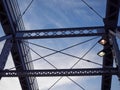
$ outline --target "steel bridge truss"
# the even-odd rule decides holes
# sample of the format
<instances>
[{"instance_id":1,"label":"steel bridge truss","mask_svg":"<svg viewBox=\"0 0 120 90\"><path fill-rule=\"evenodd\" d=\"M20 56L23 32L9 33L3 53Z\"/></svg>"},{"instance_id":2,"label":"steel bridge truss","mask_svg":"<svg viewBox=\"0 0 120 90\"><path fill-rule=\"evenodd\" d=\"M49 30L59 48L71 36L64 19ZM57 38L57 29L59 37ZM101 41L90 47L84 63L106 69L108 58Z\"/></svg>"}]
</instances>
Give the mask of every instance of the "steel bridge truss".
<instances>
[{"instance_id":1,"label":"steel bridge truss","mask_svg":"<svg viewBox=\"0 0 120 90\"><path fill-rule=\"evenodd\" d=\"M101 88L103 90L110 90L111 88L111 83L112 75L116 75L120 78L120 58L119 54L120 54L118 46L116 40L115 36L108 32L111 30L116 34L116 30L120 31L120 27L117 27L119 8L120 4L120 0L107 0L107 3L106 16L104 19L104 26L96 27L92 27L72 28L67 28L53 29L33 30L29 30L25 31L24 26L22 20L18 21L17 19L19 15L21 15L17 6L13 7L15 5L11 4L17 2L16 0L6 1L8 0L0 0L0 18L1 24L6 35L7 36L0 37L0 41L6 40L1 53L0 58L0 77L19 77L20 82L23 90L38 90L38 86L34 82L31 86L29 81L33 81L33 77L42 76L40 77L47 76L45 77L56 76L89 76L87 75L93 76L98 75L102 75L102 79ZM101 68L90 68L84 69L86 68L80 69L82 68L76 69L56 69L38 70L34 70L31 62L28 66L25 62L30 62L31 58L30 57L29 50L28 48L24 46L23 41L27 39L39 39L58 38L74 37L97 36L104 36L102 35L106 35L108 43L108 44L103 47L105 48L103 49L108 48L108 50L107 55L104 56L103 61L103 67ZM5 65L9 54L11 51L13 59L16 67L16 70L4 70ZM117 67L115 69L113 66L113 61L114 59L112 50L113 52L114 50L115 58L115 59L117 63ZM23 58L24 55L28 55L27 56ZM17 61L15 60L18 59ZM16 66L21 66L19 67Z\"/></svg>"}]
</instances>

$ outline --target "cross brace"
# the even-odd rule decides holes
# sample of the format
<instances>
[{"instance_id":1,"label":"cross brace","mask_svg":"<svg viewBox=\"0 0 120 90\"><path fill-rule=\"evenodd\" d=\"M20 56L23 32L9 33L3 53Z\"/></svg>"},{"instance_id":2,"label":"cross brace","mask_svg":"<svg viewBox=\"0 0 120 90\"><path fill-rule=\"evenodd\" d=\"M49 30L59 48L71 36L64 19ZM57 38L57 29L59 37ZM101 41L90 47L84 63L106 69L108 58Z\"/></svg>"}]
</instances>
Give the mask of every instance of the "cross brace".
<instances>
[{"instance_id":1,"label":"cross brace","mask_svg":"<svg viewBox=\"0 0 120 90\"><path fill-rule=\"evenodd\" d=\"M49 76L49 77L52 76L90 76L101 75L105 75L103 74L108 75L119 75L119 72L117 68L105 68L107 69L99 68L92 68L86 69L82 68L84 69L54 69L40 70L25 70L21 71L11 70L6 70L0 71L0 76L5 77L19 77L17 76L22 77L35 76L39 77L38 76L42 77Z\"/></svg>"},{"instance_id":2,"label":"cross brace","mask_svg":"<svg viewBox=\"0 0 120 90\"><path fill-rule=\"evenodd\" d=\"M98 26L100 27L88 27L74 28L67 28L53 29L49 29L35 30L20 31L17 31L15 38L18 39L39 39L43 38L41 39L48 38L56 38L71 37L75 37L90 36L102 36L104 33L104 27L102 26Z\"/></svg>"}]
</instances>

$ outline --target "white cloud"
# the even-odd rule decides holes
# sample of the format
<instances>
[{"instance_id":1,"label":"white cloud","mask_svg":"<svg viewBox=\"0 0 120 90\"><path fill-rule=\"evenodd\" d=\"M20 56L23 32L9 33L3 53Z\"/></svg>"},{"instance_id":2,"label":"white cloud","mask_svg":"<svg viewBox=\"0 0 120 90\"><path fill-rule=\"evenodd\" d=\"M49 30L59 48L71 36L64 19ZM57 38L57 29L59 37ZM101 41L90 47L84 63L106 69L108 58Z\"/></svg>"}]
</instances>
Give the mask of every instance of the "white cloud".
<instances>
[{"instance_id":1,"label":"white cloud","mask_svg":"<svg viewBox=\"0 0 120 90\"><path fill-rule=\"evenodd\" d=\"M12 78L8 77L10 78L2 78L0 82L0 90L13 90L18 89L16 90L21 90L21 88L18 78L14 78L16 77Z\"/></svg>"}]
</instances>

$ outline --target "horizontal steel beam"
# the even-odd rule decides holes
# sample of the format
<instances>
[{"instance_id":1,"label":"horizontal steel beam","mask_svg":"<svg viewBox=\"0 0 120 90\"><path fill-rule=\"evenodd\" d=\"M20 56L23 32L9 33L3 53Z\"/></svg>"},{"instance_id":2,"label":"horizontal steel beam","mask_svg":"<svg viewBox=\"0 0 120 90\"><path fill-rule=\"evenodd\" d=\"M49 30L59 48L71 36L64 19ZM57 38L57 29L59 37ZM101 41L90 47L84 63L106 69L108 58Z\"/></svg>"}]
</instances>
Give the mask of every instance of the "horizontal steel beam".
<instances>
[{"instance_id":1,"label":"horizontal steel beam","mask_svg":"<svg viewBox=\"0 0 120 90\"><path fill-rule=\"evenodd\" d=\"M116 68L108 68L104 69L100 68L90 68L86 69L55 69L41 70L25 70L21 71L11 70L6 70L0 71L0 76L5 77L19 77L17 76L22 77L26 77L30 76L43 77L48 76L46 77L55 76L88 76L103 75L105 74L110 75L118 75L119 73L118 69Z\"/></svg>"},{"instance_id":2,"label":"horizontal steel beam","mask_svg":"<svg viewBox=\"0 0 120 90\"><path fill-rule=\"evenodd\" d=\"M104 34L104 27L102 26L98 27L88 27L74 28L65 28L53 29L49 29L35 30L20 31L19 30L16 34L16 37L14 38L19 39L38 39L53 38L59 38L70 37L74 37L89 36L100 36Z\"/></svg>"}]
</instances>

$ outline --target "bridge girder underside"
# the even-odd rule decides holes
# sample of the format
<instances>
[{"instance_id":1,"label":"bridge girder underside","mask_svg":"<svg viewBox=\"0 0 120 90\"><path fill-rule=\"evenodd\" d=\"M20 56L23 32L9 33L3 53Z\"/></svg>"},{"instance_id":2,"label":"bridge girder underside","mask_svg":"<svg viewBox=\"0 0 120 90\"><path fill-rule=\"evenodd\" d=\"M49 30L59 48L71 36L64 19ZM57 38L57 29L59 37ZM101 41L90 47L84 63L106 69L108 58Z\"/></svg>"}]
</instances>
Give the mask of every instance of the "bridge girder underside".
<instances>
[{"instance_id":1,"label":"bridge girder underside","mask_svg":"<svg viewBox=\"0 0 120 90\"><path fill-rule=\"evenodd\" d=\"M83 33L78 33L80 34L74 35L76 34L72 32L74 31L68 30L69 31L73 33L68 35L65 35L65 33L61 34L61 36L56 34L53 34L53 36L47 36L43 37L39 36L33 36L23 37L23 34L28 33L34 33L34 31L30 31L26 32L20 30L25 30L23 20L22 22L22 18L19 22L17 20L21 14L17 3L17 0L0 0L0 18L1 24L6 35L12 35L12 40L8 43L12 43L11 51L14 63L17 71L28 70L33 70L32 72L34 73L33 63L25 64L25 62L29 62L31 59L29 51L29 48L28 48L21 43L23 43L23 39L28 39L45 38L53 38L70 37L88 36L102 35L104 33L91 33L90 35L89 31L87 34ZM109 39L111 38L109 34L109 30L115 31L117 27L119 11L120 4L120 0L107 0L106 11L106 15L103 21L104 21L104 27L98 27L100 28L104 28L105 32L104 32L107 38L108 44L104 46L104 48L108 48L108 54L104 56L103 61L103 71L101 69L101 72L98 74L102 75L102 77L101 90L110 90L111 88L111 86L112 74L110 74L106 73L107 72L101 73L105 70L109 69L108 68L108 67L113 68L113 55L111 47L110 49L111 43L110 45ZM38 90L38 87L34 77L24 77L26 76L24 75L21 77L19 77L20 83L23 90ZM117 69L112 69L116 71L116 73L112 73L114 74L118 74ZM6 75L6 73L10 73L6 71L2 73L4 74L2 75ZM87 28L76 28L79 30L85 29ZM47 33L51 32L55 33L54 32L50 30L49 29ZM90 29L92 30L94 29L89 27L89 28L86 29ZM62 33L62 31L66 31L66 29L64 30L60 30ZM40 71L38 71L39 74L39 72L43 73ZM25 75L27 72L24 72ZM16 74L16 76L20 76L18 75ZM93 27L96 28L97 30L97 27ZM60 73L62 71L61 69ZM3 65L3 67L2 70L4 67ZM29 76L29 74L27 75ZM32 81L32 85L31 83ZM14 74L14 71L13 72ZM62 74L61 75L62 77Z\"/></svg>"}]
</instances>

